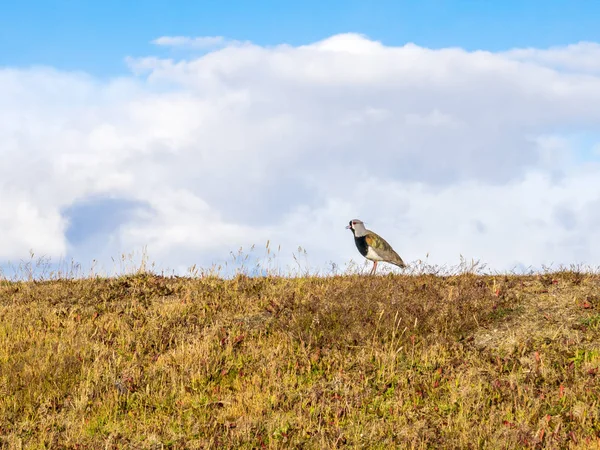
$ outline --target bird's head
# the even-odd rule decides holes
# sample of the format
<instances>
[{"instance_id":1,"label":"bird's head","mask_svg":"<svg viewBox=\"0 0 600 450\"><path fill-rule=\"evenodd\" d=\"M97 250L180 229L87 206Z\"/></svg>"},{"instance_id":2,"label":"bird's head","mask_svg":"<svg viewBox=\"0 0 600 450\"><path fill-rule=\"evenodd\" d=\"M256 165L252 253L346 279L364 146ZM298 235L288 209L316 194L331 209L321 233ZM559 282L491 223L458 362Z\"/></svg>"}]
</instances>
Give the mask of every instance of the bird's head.
<instances>
[{"instance_id":1,"label":"bird's head","mask_svg":"<svg viewBox=\"0 0 600 450\"><path fill-rule=\"evenodd\" d=\"M362 221L358 219L354 219L350 221L348 226L346 226L346 229L350 229L356 236L358 230L359 234L360 235L361 235L364 229L364 225Z\"/></svg>"}]
</instances>

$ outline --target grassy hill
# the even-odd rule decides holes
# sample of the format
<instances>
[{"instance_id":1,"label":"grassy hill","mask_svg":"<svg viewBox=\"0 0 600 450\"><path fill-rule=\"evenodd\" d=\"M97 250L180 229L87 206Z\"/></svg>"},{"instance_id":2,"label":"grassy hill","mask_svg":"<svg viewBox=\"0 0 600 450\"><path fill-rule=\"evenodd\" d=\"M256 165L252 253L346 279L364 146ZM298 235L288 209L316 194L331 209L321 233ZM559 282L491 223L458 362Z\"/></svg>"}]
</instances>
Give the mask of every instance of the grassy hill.
<instances>
[{"instance_id":1,"label":"grassy hill","mask_svg":"<svg viewBox=\"0 0 600 450\"><path fill-rule=\"evenodd\" d=\"M214 277L182 278L143 274L111 278L22 282L0 281L0 443L9 448L540 448L598 448L600 433L600 275L564 271L536 276L425 275L345 276L297 278L239 276L228 281Z\"/></svg>"}]
</instances>

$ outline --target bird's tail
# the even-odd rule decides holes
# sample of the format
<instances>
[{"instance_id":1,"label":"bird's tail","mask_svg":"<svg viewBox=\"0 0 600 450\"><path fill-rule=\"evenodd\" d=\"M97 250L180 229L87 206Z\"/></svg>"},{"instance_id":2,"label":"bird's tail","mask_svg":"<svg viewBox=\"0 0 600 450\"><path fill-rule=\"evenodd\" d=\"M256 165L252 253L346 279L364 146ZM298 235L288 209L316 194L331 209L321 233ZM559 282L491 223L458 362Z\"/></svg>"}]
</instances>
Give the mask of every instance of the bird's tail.
<instances>
[{"instance_id":1,"label":"bird's tail","mask_svg":"<svg viewBox=\"0 0 600 450\"><path fill-rule=\"evenodd\" d=\"M398 259L395 261L389 261L393 264L401 268L405 268L407 267L405 263L403 262L402 258L398 256Z\"/></svg>"}]
</instances>

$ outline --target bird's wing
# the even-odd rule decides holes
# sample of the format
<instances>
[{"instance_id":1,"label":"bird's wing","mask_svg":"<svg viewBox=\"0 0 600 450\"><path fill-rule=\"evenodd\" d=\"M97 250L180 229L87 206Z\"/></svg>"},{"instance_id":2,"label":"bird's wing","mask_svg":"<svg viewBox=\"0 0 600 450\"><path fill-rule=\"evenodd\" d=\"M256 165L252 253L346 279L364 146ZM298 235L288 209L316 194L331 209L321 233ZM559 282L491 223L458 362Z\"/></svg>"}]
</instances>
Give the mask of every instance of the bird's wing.
<instances>
[{"instance_id":1,"label":"bird's wing","mask_svg":"<svg viewBox=\"0 0 600 450\"><path fill-rule=\"evenodd\" d=\"M401 265L405 265L401 258L394 250L388 242L380 236L375 233L369 230L365 237L366 242L369 246L373 248L376 253L381 257L395 263L399 263Z\"/></svg>"},{"instance_id":2,"label":"bird's wing","mask_svg":"<svg viewBox=\"0 0 600 450\"><path fill-rule=\"evenodd\" d=\"M393 252L391 245L380 236L373 232L369 231L365 237L367 244L379 253L382 251L385 252Z\"/></svg>"}]
</instances>

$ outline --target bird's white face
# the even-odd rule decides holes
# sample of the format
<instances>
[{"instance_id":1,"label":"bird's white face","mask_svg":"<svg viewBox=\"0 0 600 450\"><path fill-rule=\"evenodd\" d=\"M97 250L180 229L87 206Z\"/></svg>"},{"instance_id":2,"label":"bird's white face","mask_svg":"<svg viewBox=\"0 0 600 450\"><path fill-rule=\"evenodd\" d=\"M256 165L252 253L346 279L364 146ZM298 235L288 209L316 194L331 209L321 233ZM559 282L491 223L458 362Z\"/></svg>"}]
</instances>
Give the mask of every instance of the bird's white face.
<instances>
[{"instance_id":1,"label":"bird's white face","mask_svg":"<svg viewBox=\"0 0 600 450\"><path fill-rule=\"evenodd\" d=\"M354 220L349 221L349 225L345 228L352 230L356 235L356 231L360 231L364 230L364 225L362 221L357 219L352 219Z\"/></svg>"}]
</instances>

